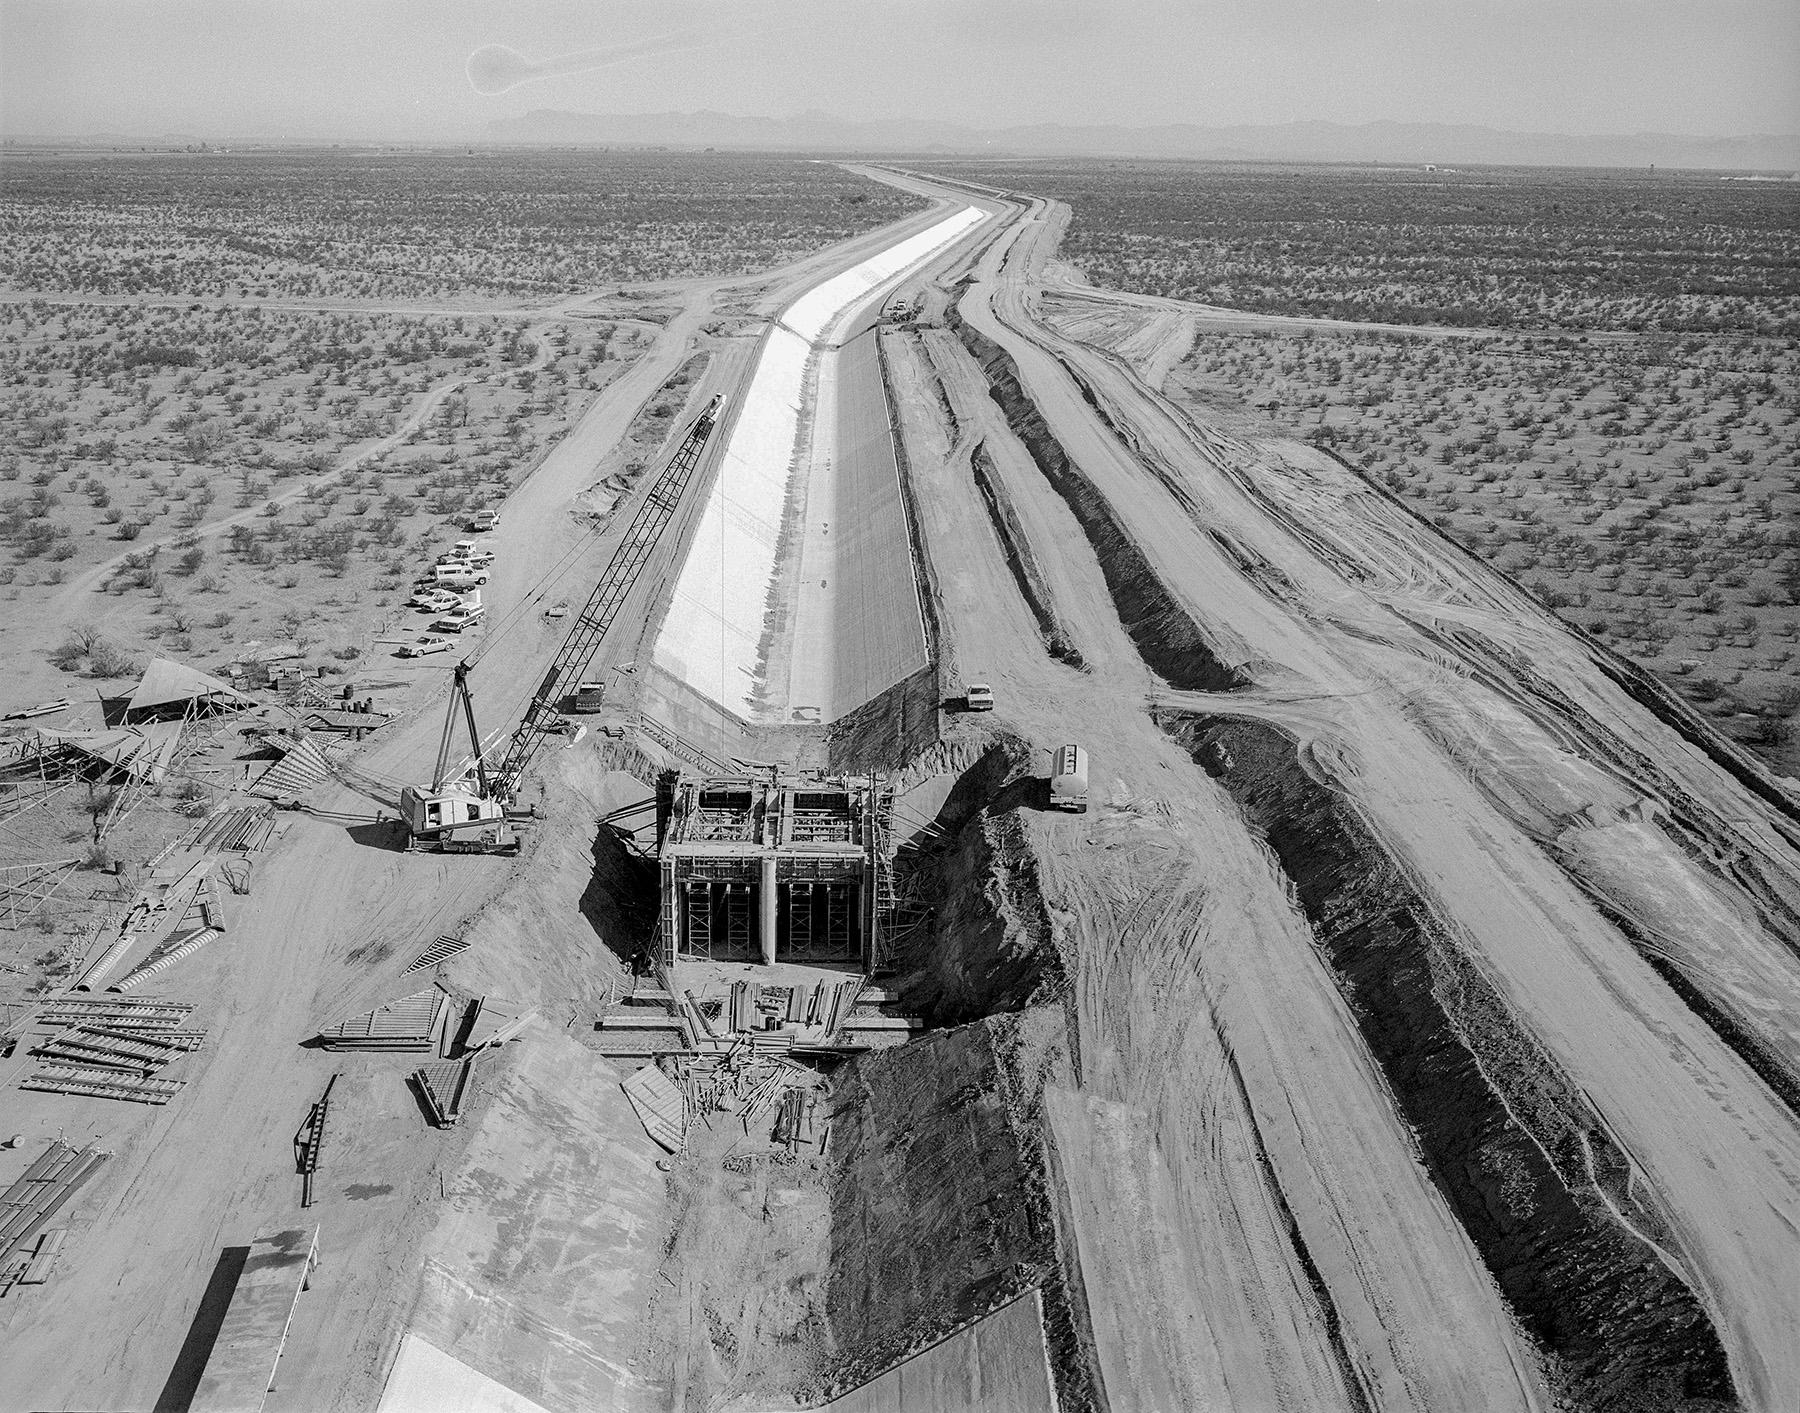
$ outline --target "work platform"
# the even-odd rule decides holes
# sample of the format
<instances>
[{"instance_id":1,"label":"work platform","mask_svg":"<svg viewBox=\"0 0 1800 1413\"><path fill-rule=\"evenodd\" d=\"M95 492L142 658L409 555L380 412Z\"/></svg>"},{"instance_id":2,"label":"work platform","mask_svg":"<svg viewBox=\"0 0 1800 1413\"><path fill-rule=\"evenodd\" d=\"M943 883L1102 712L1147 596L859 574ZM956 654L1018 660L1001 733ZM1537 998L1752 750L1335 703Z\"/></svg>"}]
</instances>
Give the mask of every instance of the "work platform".
<instances>
[{"instance_id":1,"label":"work platform","mask_svg":"<svg viewBox=\"0 0 1800 1413\"><path fill-rule=\"evenodd\" d=\"M662 883L657 960L670 971L683 961L840 964L871 975L879 959L883 891L886 792L874 777L835 781L768 772L731 777L666 776L659 790L659 858Z\"/></svg>"}]
</instances>

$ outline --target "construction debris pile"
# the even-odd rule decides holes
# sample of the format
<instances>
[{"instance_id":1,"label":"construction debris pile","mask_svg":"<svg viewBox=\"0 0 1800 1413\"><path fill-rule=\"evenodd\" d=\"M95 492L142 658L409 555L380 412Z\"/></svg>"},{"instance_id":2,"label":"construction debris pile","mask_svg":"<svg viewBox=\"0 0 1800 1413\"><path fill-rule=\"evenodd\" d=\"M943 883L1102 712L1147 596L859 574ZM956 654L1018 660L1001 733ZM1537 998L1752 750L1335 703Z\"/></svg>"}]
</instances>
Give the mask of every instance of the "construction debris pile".
<instances>
[{"instance_id":1,"label":"construction debris pile","mask_svg":"<svg viewBox=\"0 0 1800 1413\"><path fill-rule=\"evenodd\" d=\"M41 1061L39 1067L19 1082L22 1089L108 1098L158 1105L166 1104L186 1082L160 1074L172 1062L204 1045L205 1031L186 1025L192 1006L187 1003L133 999L67 998L49 1002L36 1023L51 1030L50 1036L31 1047L30 1053Z\"/></svg>"},{"instance_id":2,"label":"construction debris pile","mask_svg":"<svg viewBox=\"0 0 1800 1413\"><path fill-rule=\"evenodd\" d=\"M11 1294L15 1286L44 1284L69 1231L66 1227L49 1228L48 1223L111 1154L91 1147L78 1150L63 1141L54 1140L19 1180L0 1195L0 1298Z\"/></svg>"},{"instance_id":3,"label":"construction debris pile","mask_svg":"<svg viewBox=\"0 0 1800 1413\"><path fill-rule=\"evenodd\" d=\"M824 1079L821 1074L796 1061L766 1052L742 1037L721 1053L671 1057L640 1069L621 1085L650 1138L671 1153L684 1153L691 1127L697 1121L710 1125L710 1114L721 1113L737 1117L746 1137L766 1138L776 1149L794 1157L803 1145L815 1156L824 1155L829 1131L815 1120Z\"/></svg>"},{"instance_id":4,"label":"construction debris pile","mask_svg":"<svg viewBox=\"0 0 1800 1413\"><path fill-rule=\"evenodd\" d=\"M265 847L275 826L272 808L264 803L242 807L223 808L208 818L188 842L187 847L219 851L256 852Z\"/></svg>"}]
</instances>

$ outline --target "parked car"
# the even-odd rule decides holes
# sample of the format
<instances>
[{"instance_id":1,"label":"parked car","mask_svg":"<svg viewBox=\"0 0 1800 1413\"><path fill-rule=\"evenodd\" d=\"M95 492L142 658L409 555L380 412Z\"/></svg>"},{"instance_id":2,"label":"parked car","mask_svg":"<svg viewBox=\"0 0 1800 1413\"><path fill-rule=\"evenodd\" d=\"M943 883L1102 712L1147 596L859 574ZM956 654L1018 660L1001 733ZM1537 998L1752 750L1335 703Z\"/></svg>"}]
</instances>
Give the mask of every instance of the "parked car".
<instances>
[{"instance_id":1,"label":"parked car","mask_svg":"<svg viewBox=\"0 0 1800 1413\"><path fill-rule=\"evenodd\" d=\"M992 687L984 683L970 683L965 690L965 709L970 712L979 712L992 711L995 705Z\"/></svg>"},{"instance_id":2,"label":"parked car","mask_svg":"<svg viewBox=\"0 0 1800 1413\"><path fill-rule=\"evenodd\" d=\"M401 646L398 651L398 655L404 657L420 657L450 650L454 645L453 640L447 637L430 634L425 634Z\"/></svg>"},{"instance_id":3,"label":"parked car","mask_svg":"<svg viewBox=\"0 0 1800 1413\"><path fill-rule=\"evenodd\" d=\"M461 602L458 596L444 589L434 587L417 592L408 602L409 606L428 612L441 612L456 606Z\"/></svg>"},{"instance_id":4,"label":"parked car","mask_svg":"<svg viewBox=\"0 0 1800 1413\"><path fill-rule=\"evenodd\" d=\"M500 522L499 513L493 510L483 510L476 513L468 523L468 528L476 532L489 532L498 528Z\"/></svg>"},{"instance_id":5,"label":"parked car","mask_svg":"<svg viewBox=\"0 0 1800 1413\"><path fill-rule=\"evenodd\" d=\"M434 621L431 626L434 630L459 633L472 624L480 620L485 614L485 607L477 605L459 607L448 611Z\"/></svg>"}]
</instances>

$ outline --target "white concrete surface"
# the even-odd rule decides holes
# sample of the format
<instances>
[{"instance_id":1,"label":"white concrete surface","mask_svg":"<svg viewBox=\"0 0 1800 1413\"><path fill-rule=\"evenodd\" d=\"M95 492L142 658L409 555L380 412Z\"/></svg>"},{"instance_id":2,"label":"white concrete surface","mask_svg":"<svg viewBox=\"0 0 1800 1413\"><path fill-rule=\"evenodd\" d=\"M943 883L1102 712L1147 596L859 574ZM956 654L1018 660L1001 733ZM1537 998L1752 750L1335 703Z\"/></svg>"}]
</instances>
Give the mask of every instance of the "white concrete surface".
<instances>
[{"instance_id":1,"label":"white concrete surface","mask_svg":"<svg viewBox=\"0 0 1800 1413\"><path fill-rule=\"evenodd\" d=\"M401 1349L383 1392L377 1413L546 1413L542 1406L457 1360L410 1332L403 1337Z\"/></svg>"},{"instance_id":2,"label":"white concrete surface","mask_svg":"<svg viewBox=\"0 0 1800 1413\"><path fill-rule=\"evenodd\" d=\"M681 570L655 650L655 663L706 697L746 720L788 721L786 673L767 683L769 661L786 662L789 644L772 639L793 634L793 620L771 623L780 584L778 553L784 521L803 516L815 466L830 459L836 420L824 422L823 439L815 455L814 432L821 424L805 404L832 352L830 341L885 286L942 251L985 218L980 209L966 207L807 291L791 304L768 335L730 435L709 499Z\"/></svg>"}]
</instances>

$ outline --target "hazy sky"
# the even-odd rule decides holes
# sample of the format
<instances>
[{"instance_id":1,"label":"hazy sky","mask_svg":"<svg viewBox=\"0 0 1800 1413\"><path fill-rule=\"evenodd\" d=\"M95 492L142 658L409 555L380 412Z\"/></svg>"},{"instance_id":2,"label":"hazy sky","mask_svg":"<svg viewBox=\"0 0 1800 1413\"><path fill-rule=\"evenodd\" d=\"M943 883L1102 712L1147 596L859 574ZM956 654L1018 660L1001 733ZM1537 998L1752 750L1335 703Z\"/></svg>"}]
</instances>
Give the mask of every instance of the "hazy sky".
<instances>
[{"instance_id":1,"label":"hazy sky","mask_svg":"<svg viewBox=\"0 0 1800 1413\"><path fill-rule=\"evenodd\" d=\"M479 135L486 122L543 107L615 114L703 109L778 117L816 109L852 118L931 117L989 126L1036 122L1221 125L1314 119L1467 122L1518 130L1584 133L1800 134L1800 0L1104 0L738 0L734 3L594 0L0 0L0 130L7 134L462 138ZM465 69L473 50L498 43L538 61L575 51L626 48L632 56L601 69L534 80L495 95L477 93Z\"/></svg>"}]
</instances>

